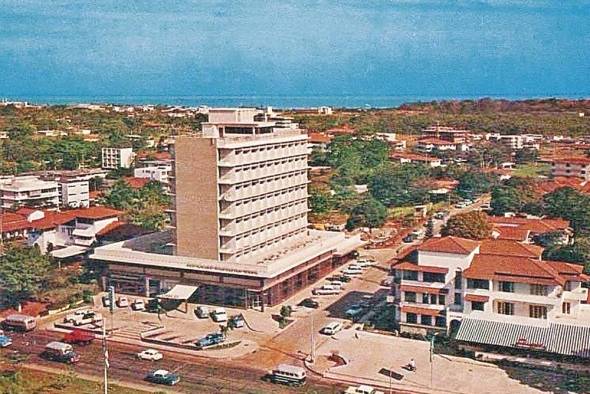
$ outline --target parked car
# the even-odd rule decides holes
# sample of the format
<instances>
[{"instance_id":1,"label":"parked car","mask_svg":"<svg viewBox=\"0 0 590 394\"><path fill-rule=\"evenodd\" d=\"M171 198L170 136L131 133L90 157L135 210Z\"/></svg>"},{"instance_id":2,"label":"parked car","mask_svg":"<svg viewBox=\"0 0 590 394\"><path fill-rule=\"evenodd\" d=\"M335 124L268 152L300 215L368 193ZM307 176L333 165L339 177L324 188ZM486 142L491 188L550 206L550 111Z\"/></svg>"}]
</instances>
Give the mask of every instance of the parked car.
<instances>
[{"instance_id":1,"label":"parked car","mask_svg":"<svg viewBox=\"0 0 590 394\"><path fill-rule=\"evenodd\" d=\"M404 237L403 237L402 241L405 243L411 243L415 241L417 237L412 234L409 234Z\"/></svg>"},{"instance_id":2,"label":"parked car","mask_svg":"<svg viewBox=\"0 0 590 394\"><path fill-rule=\"evenodd\" d=\"M372 266L376 264L376 260L372 257L370 256L366 256L368 257L361 257L357 259L356 264L356 265L361 267L362 268L368 267Z\"/></svg>"},{"instance_id":3,"label":"parked car","mask_svg":"<svg viewBox=\"0 0 590 394\"><path fill-rule=\"evenodd\" d=\"M70 323L76 326L87 324L92 324L103 321L102 315L91 310L80 310L68 315L64 319L64 323Z\"/></svg>"},{"instance_id":4,"label":"parked car","mask_svg":"<svg viewBox=\"0 0 590 394\"><path fill-rule=\"evenodd\" d=\"M236 315L232 316L229 320L235 329L236 328L243 328L245 324L245 321L242 315L240 314L238 315Z\"/></svg>"},{"instance_id":5,"label":"parked car","mask_svg":"<svg viewBox=\"0 0 590 394\"><path fill-rule=\"evenodd\" d=\"M343 329L343 324L340 322L331 322L324 327L319 331L323 334L328 335L335 335L335 334Z\"/></svg>"},{"instance_id":6,"label":"parked car","mask_svg":"<svg viewBox=\"0 0 590 394\"><path fill-rule=\"evenodd\" d=\"M161 369L161 370L152 371L146 376L145 380L153 383L160 384L170 385L171 386L176 384L180 381L180 377L176 374L173 373L166 370Z\"/></svg>"},{"instance_id":7,"label":"parked car","mask_svg":"<svg viewBox=\"0 0 590 394\"><path fill-rule=\"evenodd\" d=\"M411 233L416 239L422 237L425 233L426 232L422 229L416 229L411 232Z\"/></svg>"},{"instance_id":8,"label":"parked car","mask_svg":"<svg viewBox=\"0 0 590 394\"><path fill-rule=\"evenodd\" d=\"M348 267L341 271L343 275L350 276L362 275L363 272L362 269L353 267Z\"/></svg>"},{"instance_id":9,"label":"parked car","mask_svg":"<svg viewBox=\"0 0 590 394\"><path fill-rule=\"evenodd\" d=\"M70 332L65 334L62 341L69 344L74 344L87 345L91 343L95 338L94 334L84 330L79 329L75 329Z\"/></svg>"},{"instance_id":10,"label":"parked car","mask_svg":"<svg viewBox=\"0 0 590 394\"><path fill-rule=\"evenodd\" d=\"M156 350L152 349L146 349L141 352L137 353L137 358L140 360L146 360L155 361L162 360L163 356L164 355L160 352Z\"/></svg>"},{"instance_id":11,"label":"parked car","mask_svg":"<svg viewBox=\"0 0 590 394\"><path fill-rule=\"evenodd\" d=\"M67 344L62 342L58 342L54 341L47 344L44 350L41 355L44 358L51 361L55 361L72 364L77 362L80 360L80 356L74 352L71 344Z\"/></svg>"},{"instance_id":12,"label":"parked car","mask_svg":"<svg viewBox=\"0 0 590 394\"><path fill-rule=\"evenodd\" d=\"M120 296L117 300L117 306L120 308L125 308L129 306L129 301L127 297L125 296Z\"/></svg>"},{"instance_id":13,"label":"parked car","mask_svg":"<svg viewBox=\"0 0 590 394\"><path fill-rule=\"evenodd\" d=\"M387 277L381 281L380 285L384 287L391 287L393 285L394 281L393 277Z\"/></svg>"},{"instance_id":14,"label":"parked car","mask_svg":"<svg viewBox=\"0 0 590 394\"><path fill-rule=\"evenodd\" d=\"M143 311L146 309L144 300L140 299L135 299L132 304L131 306L133 310L138 311Z\"/></svg>"},{"instance_id":15,"label":"parked car","mask_svg":"<svg viewBox=\"0 0 590 394\"><path fill-rule=\"evenodd\" d=\"M312 294L317 295L331 295L338 294L342 291L341 290L340 288L332 285L325 284L319 288L316 288L312 290Z\"/></svg>"},{"instance_id":16,"label":"parked car","mask_svg":"<svg viewBox=\"0 0 590 394\"><path fill-rule=\"evenodd\" d=\"M212 319L212 320L219 323L222 322L226 322L228 319L227 313L225 309L223 308L217 308L211 313Z\"/></svg>"},{"instance_id":17,"label":"parked car","mask_svg":"<svg viewBox=\"0 0 590 394\"><path fill-rule=\"evenodd\" d=\"M354 320L356 318L363 312L363 308L361 305L355 304L356 305L351 305L345 312L346 317Z\"/></svg>"},{"instance_id":18,"label":"parked car","mask_svg":"<svg viewBox=\"0 0 590 394\"><path fill-rule=\"evenodd\" d=\"M445 217L446 216L444 212L442 212L438 211L440 212L436 212L433 217L436 219L441 220L443 220Z\"/></svg>"},{"instance_id":19,"label":"parked car","mask_svg":"<svg viewBox=\"0 0 590 394\"><path fill-rule=\"evenodd\" d=\"M2 334L1 336L0 334L0 347L3 348L7 347L11 345L12 345L12 341L10 337L7 336Z\"/></svg>"},{"instance_id":20,"label":"parked car","mask_svg":"<svg viewBox=\"0 0 590 394\"><path fill-rule=\"evenodd\" d=\"M195 312L196 316L200 319L205 319L209 318L210 312L207 306L198 306L195 310Z\"/></svg>"},{"instance_id":21,"label":"parked car","mask_svg":"<svg viewBox=\"0 0 590 394\"><path fill-rule=\"evenodd\" d=\"M336 280L341 281L347 283L351 281L351 279L349 276L343 275L334 275L330 277L327 279L332 280Z\"/></svg>"},{"instance_id":22,"label":"parked car","mask_svg":"<svg viewBox=\"0 0 590 394\"><path fill-rule=\"evenodd\" d=\"M345 288L345 283L339 280L330 280L329 279L328 284L336 287L342 290L346 289Z\"/></svg>"},{"instance_id":23,"label":"parked car","mask_svg":"<svg viewBox=\"0 0 590 394\"><path fill-rule=\"evenodd\" d=\"M308 308L312 308L314 309L319 308L320 304L318 301L312 298L306 298L299 303L300 306L303 306Z\"/></svg>"},{"instance_id":24,"label":"parked car","mask_svg":"<svg viewBox=\"0 0 590 394\"><path fill-rule=\"evenodd\" d=\"M361 265L356 262L352 263L346 268L351 269L353 269L357 270L364 271L365 267L366 269L367 267Z\"/></svg>"},{"instance_id":25,"label":"parked car","mask_svg":"<svg viewBox=\"0 0 590 394\"><path fill-rule=\"evenodd\" d=\"M213 346L224 342L225 341L225 337L220 333L211 333L213 334L209 334L202 338L197 341L195 345L198 349L202 349L206 347Z\"/></svg>"},{"instance_id":26,"label":"parked car","mask_svg":"<svg viewBox=\"0 0 590 394\"><path fill-rule=\"evenodd\" d=\"M381 391L379 391L370 386L366 385L361 385L359 386L349 386L344 392L344 394L385 394Z\"/></svg>"}]
</instances>

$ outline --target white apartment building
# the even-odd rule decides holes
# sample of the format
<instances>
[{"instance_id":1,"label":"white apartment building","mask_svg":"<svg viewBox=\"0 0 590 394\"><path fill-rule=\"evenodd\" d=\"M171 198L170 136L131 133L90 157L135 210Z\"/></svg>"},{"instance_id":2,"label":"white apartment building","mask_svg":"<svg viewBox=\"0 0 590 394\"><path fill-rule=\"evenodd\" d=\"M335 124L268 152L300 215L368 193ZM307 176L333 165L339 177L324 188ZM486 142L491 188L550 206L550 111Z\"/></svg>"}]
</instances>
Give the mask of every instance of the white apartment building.
<instances>
[{"instance_id":1,"label":"white apartment building","mask_svg":"<svg viewBox=\"0 0 590 394\"><path fill-rule=\"evenodd\" d=\"M89 189L89 180L80 180L73 178L67 178L65 177L58 180L58 182L60 189L60 206L66 208L86 208L90 206Z\"/></svg>"},{"instance_id":2,"label":"white apartment building","mask_svg":"<svg viewBox=\"0 0 590 394\"><path fill-rule=\"evenodd\" d=\"M129 168L133 165L134 155L132 148L102 148L102 168L107 169Z\"/></svg>"},{"instance_id":3,"label":"white apartment building","mask_svg":"<svg viewBox=\"0 0 590 394\"><path fill-rule=\"evenodd\" d=\"M519 150L524 148L524 137L521 135L499 135L498 138L498 142L503 145L512 150Z\"/></svg>"},{"instance_id":4,"label":"white apartment building","mask_svg":"<svg viewBox=\"0 0 590 394\"><path fill-rule=\"evenodd\" d=\"M554 177L578 177L583 179L587 181L590 180L590 158L577 157L579 158L571 157L573 158L564 158L554 159L551 165L551 175Z\"/></svg>"},{"instance_id":5,"label":"white apartment building","mask_svg":"<svg viewBox=\"0 0 590 394\"><path fill-rule=\"evenodd\" d=\"M38 176L20 176L7 178L0 180L1 205L2 209L14 209L25 206L30 207L36 207L50 209L59 209L59 186L57 182L41 180Z\"/></svg>"},{"instance_id":6,"label":"white apartment building","mask_svg":"<svg viewBox=\"0 0 590 394\"><path fill-rule=\"evenodd\" d=\"M394 287L397 320L402 332L423 333L430 331L458 331L457 339L470 343L523 348L535 341L526 335L541 327L547 330L547 335L557 329L574 332L590 330L590 291L582 285L590 282L590 277L583 273L583 266L569 263L540 260L541 248L512 241L496 241L490 240L479 242L453 237L431 238L418 248L416 257L413 261L406 259L393 265L397 281ZM575 348L586 344L570 343L568 350L548 339L544 346L545 351L570 354ZM495 324L496 333L488 331L490 322ZM506 342L506 338L512 338L512 342Z\"/></svg>"},{"instance_id":7,"label":"white apartment building","mask_svg":"<svg viewBox=\"0 0 590 394\"><path fill-rule=\"evenodd\" d=\"M134 169L134 177L139 178L143 178L152 180L157 181L161 183L165 190L169 191L170 187L170 178L172 171L172 164L167 164L163 165L151 165L144 167Z\"/></svg>"}]
</instances>

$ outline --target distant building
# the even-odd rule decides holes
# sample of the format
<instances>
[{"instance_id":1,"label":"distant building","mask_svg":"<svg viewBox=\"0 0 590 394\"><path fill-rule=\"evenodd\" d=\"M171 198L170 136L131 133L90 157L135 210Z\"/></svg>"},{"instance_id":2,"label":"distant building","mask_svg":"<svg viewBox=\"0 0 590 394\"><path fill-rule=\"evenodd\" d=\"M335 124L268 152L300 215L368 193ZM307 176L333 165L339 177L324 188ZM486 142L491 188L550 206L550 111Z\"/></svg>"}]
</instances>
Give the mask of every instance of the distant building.
<instances>
[{"instance_id":1,"label":"distant building","mask_svg":"<svg viewBox=\"0 0 590 394\"><path fill-rule=\"evenodd\" d=\"M551 164L551 175L554 177L578 177L587 181L590 180L590 158L580 157L572 157L570 158L558 158L553 160Z\"/></svg>"},{"instance_id":2,"label":"distant building","mask_svg":"<svg viewBox=\"0 0 590 394\"><path fill-rule=\"evenodd\" d=\"M134 169L134 178L142 178L160 182L165 190L168 191L170 190L170 178L172 171L172 164L166 164L168 165L149 166L137 168Z\"/></svg>"},{"instance_id":3,"label":"distant building","mask_svg":"<svg viewBox=\"0 0 590 394\"><path fill-rule=\"evenodd\" d=\"M86 180L78 180L74 178L69 178L65 177L58 180L58 182L60 189L60 206L66 208L86 208L90 206L89 187L89 182Z\"/></svg>"},{"instance_id":4,"label":"distant building","mask_svg":"<svg viewBox=\"0 0 590 394\"><path fill-rule=\"evenodd\" d=\"M56 137L67 136L67 132L60 130L53 130L50 129L46 130L38 130L36 133L43 136L48 137Z\"/></svg>"},{"instance_id":5,"label":"distant building","mask_svg":"<svg viewBox=\"0 0 590 394\"><path fill-rule=\"evenodd\" d=\"M2 209L15 209L21 207L31 207L51 209L59 209L59 186L57 182L53 181L45 181L35 176L19 176L0 180L1 205Z\"/></svg>"},{"instance_id":6,"label":"distant building","mask_svg":"<svg viewBox=\"0 0 590 394\"><path fill-rule=\"evenodd\" d=\"M422 155L409 153L395 153L389 156L391 161L397 161L401 164L422 164L433 168L438 167L442 165L442 161L438 158L433 156Z\"/></svg>"},{"instance_id":7,"label":"distant building","mask_svg":"<svg viewBox=\"0 0 590 394\"><path fill-rule=\"evenodd\" d=\"M324 152L327 150L328 146L333 138L333 136L323 133L308 133L308 145L310 149L316 149L322 152Z\"/></svg>"},{"instance_id":8,"label":"distant building","mask_svg":"<svg viewBox=\"0 0 590 394\"><path fill-rule=\"evenodd\" d=\"M453 142L436 138L426 138L418 141L416 145L416 151L423 153L431 153L437 151L437 152L454 151L462 152L468 150L467 144L460 142Z\"/></svg>"},{"instance_id":9,"label":"distant building","mask_svg":"<svg viewBox=\"0 0 590 394\"><path fill-rule=\"evenodd\" d=\"M132 165L134 158L133 148L102 148L102 168L107 169L130 168Z\"/></svg>"},{"instance_id":10,"label":"distant building","mask_svg":"<svg viewBox=\"0 0 590 394\"><path fill-rule=\"evenodd\" d=\"M433 138L451 142L454 143L465 143L467 142L471 132L468 130L462 130L456 129L452 127L438 126L431 126L422 130L423 136L427 138Z\"/></svg>"},{"instance_id":11,"label":"distant building","mask_svg":"<svg viewBox=\"0 0 590 394\"><path fill-rule=\"evenodd\" d=\"M524 148L524 137L521 135L499 135L498 142L504 146L512 150L519 150Z\"/></svg>"}]
</instances>

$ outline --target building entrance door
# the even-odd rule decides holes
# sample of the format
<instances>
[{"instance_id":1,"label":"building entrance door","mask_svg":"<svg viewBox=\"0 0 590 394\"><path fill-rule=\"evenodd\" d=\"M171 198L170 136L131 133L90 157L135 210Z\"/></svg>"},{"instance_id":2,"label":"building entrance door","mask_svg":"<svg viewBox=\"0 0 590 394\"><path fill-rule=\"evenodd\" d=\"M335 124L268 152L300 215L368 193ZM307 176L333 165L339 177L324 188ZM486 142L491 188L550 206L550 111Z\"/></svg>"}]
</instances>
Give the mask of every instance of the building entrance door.
<instances>
[{"instance_id":1,"label":"building entrance door","mask_svg":"<svg viewBox=\"0 0 590 394\"><path fill-rule=\"evenodd\" d=\"M259 293L249 292L248 291L246 295L247 299L247 306L245 307L261 311L262 307L262 301L261 297Z\"/></svg>"}]
</instances>

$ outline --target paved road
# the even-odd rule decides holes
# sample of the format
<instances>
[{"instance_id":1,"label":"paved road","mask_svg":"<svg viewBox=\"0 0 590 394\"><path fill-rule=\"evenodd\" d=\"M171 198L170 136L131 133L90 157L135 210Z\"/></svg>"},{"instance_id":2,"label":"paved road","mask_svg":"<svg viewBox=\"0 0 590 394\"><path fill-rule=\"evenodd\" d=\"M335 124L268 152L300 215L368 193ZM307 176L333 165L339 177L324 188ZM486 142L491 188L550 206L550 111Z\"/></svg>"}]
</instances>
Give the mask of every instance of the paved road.
<instances>
[{"instance_id":1,"label":"paved road","mask_svg":"<svg viewBox=\"0 0 590 394\"><path fill-rule=\"evenodd\" d=\"M201 357L191 356L168 352L164 352L164 360L156 362L141 361L136 358L136 353L143 349L137 346L117 343L109 343L110 366L109 373L112 379L130 382L141 382L148 386L153 387L154 391L163 387L144 382L143 379L150 370L162 368L177 372L182 378L181 382L174 387L175 391L190 393L200 392L213 393L286 393L308 392L327 393L337 392L343 388L311 377L309 385L300 389L286 387L264 382L260 379L265 372L252 368L241 361L221 360L212 360ZM59 367L66 370L67 366L58 363L45 360L39 356L45 344L53 340L60 340L61 334L44 330L38 330L25 335L19 334L13 334L13 347L1 350L3 354L7 354L16 350L23 354L28 356L26 362L44 366ZM74 366L74 370L89 375L102 376L103 368L101 342L97 340L91 345L84 347L76 346L76 350L81 354L81 361Z\"/></svg>"}]
</instances>

